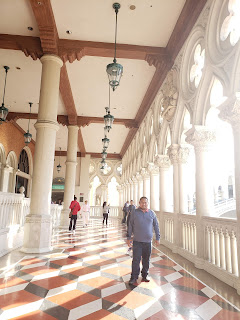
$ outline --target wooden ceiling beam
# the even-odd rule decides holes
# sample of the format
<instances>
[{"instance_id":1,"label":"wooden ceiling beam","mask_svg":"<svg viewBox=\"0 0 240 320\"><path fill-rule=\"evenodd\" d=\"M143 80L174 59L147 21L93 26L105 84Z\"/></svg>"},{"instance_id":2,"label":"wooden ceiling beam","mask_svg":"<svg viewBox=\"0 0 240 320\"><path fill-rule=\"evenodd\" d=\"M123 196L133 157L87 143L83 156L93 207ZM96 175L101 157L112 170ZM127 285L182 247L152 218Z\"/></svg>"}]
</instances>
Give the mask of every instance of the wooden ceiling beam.
<instances>
[{"instance_id":1,"label":"wooden ceiling beam","mask_svg":"<svg viewBox=\"0 0 240 320\"><path fill-rule=\"evenodd\" d=\"M95 42L87 41L73 40L59 39L53 51L49 50L53 47L45 45L44 50L41 45L43 42L41 38L35 37L12 35L4 34L0 34L0 49L21 50L28 56L40 58L45 53L58 54L62 58L65 63L67 61L72 62L76 60L80 60L82 56L91 56L108 57L112 58L114 54L114 43ZM158 47L141 46L124 44L117 44L117 58L145 60L148 62L156 58L160 59L167 56L167 52L166 48ZM45 39L46 35L44 35Z\"/></svg>"},{"instance_id":2,"label":"wooden ceiling beam","mask_svg":"<svg viewBox=\"0 0 240 320\"><path fill-rule=\"evenodd\" d=\"M92 158L100 158L102 157L101 153L93 153L87 152L84 154L81 153L82 152L77 152L77 157L81 157L85 156L86 153L87 154L91 155ZM107 161L109 159L121 159L121 155L120 154L110 153L109 153L107 157ZM67 155L67 151L62 151L56 150L55 153L55 157L63 156L66 157Z\"/></svg>"},{"instance_id":3,"label":"wooden ceiling beam","mask_svg":"<svg viewBox=\"0 0 240 320\"><path fill-rule=\"evenodd\" d=\"M77 119L76 124L80 127L84 127L89 125L93 123L98 123L103 124L103 118L101 117L95 117L77 116ZM38 114L36 113L25 113L13 112L9 112L7 116L7 121L11 121L11 120L15 121L18 119L28 119L37 120ZM114 120L114 124L119 125L123 125L127 128L138 128L138 125L134 119L127 119L115 118ZM58 123L63 124L61 125L67 126L72 123L69 122L69 116L65 115L58 115L57 118Z\"/></svg>"}]
</instances>

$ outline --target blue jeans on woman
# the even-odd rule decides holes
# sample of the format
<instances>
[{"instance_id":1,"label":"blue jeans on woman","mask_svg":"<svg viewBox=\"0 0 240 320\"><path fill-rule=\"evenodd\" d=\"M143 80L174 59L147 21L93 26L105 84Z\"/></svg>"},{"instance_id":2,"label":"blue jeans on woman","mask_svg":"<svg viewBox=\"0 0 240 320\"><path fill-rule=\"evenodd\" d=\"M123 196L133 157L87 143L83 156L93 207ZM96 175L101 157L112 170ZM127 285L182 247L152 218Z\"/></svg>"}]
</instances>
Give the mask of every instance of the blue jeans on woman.
<instances>
[{"instance_id":1,"label":"blue jeans on woman","mask_svg":"<svg viewBox=\"0 0 240 320\"><path fill-rule=\"evenodd\" d=\"M151 242L143 242L133 241L133 251L132 268L131 279L138 279L138 278L140 271L140 262L142 257L142 268L141 273L143 278L146 278L148 274L150 259L151 252L152 246Z\"/></svg>"}]
</instances>

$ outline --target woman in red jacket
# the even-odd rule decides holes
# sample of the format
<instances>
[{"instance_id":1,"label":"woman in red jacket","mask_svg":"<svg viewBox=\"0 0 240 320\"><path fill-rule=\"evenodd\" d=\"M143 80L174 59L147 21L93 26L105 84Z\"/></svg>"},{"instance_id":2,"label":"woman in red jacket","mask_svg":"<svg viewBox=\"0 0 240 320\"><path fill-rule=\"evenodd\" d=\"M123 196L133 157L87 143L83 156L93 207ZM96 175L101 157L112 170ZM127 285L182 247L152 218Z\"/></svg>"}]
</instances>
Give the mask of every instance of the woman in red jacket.
<instances>
[{"instance_id":1,"label":"woman in red jacket","mask_svg":"<svg viewBox=\"0 0 240 320\"><path fill-rule=\"evenodd\" d=\"M69 231L71 231L72 230L72 226L73 224L73 233L75 234L76 223L77 219L77 215L78 211L80 211L81 208L79 203L77 202L77 198L78 197L74 196L74 201L72 201L69 208L71 209L71 212L72 214L70 218Z\"/></svg>"}]
</instances>

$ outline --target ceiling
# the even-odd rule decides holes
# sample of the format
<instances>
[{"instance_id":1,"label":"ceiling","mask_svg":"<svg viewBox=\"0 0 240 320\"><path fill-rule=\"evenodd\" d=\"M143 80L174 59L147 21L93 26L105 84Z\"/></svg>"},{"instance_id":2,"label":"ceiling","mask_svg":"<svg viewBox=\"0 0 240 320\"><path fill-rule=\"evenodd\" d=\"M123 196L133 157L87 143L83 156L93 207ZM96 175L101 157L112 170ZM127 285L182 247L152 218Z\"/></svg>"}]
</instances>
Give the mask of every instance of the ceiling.
<instances>
[{"instance_id":1,"label":"ceiling","mask_svg":"<svg viewBox=\"0 0 240 320\"><path fill-rule=\"evenodd\" d=\"M108 105L108 79L106 73L106 65L112 62L115 24L115 13L112 7L114 0L0 0L0 7L1 16L0 25L0 91L4 84L4 65L8 65L10 69L8 75L5 103L9 108L9 115L8 120L15 121L26 132L28 124L29 102L33 102L30 130L35 140L36 135L34 127L37 118L41 76L41 63L39 59L44 53L58 54L66 64L61 71L61 77L58 110L60 128L57 133L56 150L67 150L67 124L76 124L80 126L78 149L81 153L100 154L102 150L101 140L103 136L103 116ZM176 56L207 0L184 0L120 0L121 7L118 14L117 53L117 61L123 65L123 74L120 85L115 92L111 92L111 113L116 119L110 135L109 156L121 158L124 154L153 100ZM130 6L135 6L135 10L131 10ZM27 30L30 26L34 30ZM68 29L71 33L67 34Z\"/></svg>"}]
</instances>

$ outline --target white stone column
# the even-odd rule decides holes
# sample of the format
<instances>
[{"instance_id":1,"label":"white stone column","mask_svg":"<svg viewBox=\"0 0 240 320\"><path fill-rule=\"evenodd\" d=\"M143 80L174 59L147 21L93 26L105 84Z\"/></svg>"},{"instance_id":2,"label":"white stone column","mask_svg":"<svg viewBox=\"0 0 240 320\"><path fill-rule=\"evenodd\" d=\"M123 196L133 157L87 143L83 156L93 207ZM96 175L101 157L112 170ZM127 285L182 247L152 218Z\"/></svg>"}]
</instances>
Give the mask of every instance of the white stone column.
<instances>
[{"instance_id":1,"label":"white stone column","mask_svg":"<svg viewBox=\"0 0 240 320\"><path fill-rule=\"evenodd\" d=\"M137 177L138 183L138 197L136 205L138 205L139 201L139 200L143 195L143 181L142 177L138 172L136 176Z\"/></svg>"},{"instance_id":2,"label":"white stone column","mask_svg":"<svg viewBox=\"0 0 240 320\"><path fill-rule=\"evenodd\" d=\"M150 197L151 209L155 211L159 211L159 171L158 167L155 166L154 163L150 163L148 166L148 170L150 173Z\"/></svg>"},{"instance_id":3,"label":"white stone column","mask_svg":"<svg viewBox=\"0 0 240 320\"><path fill-rule=\"evenodd\" d=\"M134 181L130 180L130 197L129 201L133 200L134 196L134 187L133 182Z\"/></svg>"},{"instance_id":4,"label":"white stone column","mask_svg":"<svg viewBox=\"0 0 240 320\"><path fill-rule=\"evenodd\" d=\"M144 168L142 168L141 173L141 174L143 178L143 196L147 197L148 198L149 206L149 207L151 206L150 199L150 177L148 171Z\"/></svg>"},{"instance_id":5,"label":"white stone column","mask_svg":"<svg viewBox=\"0 0 240 320\"><path fill-rule=\"evenodd\" d=\"M3 168L2 173L2 192L8 192L9 181L10 173L12 169L9 165L5 165Z\"/></svg>"},{"instance_id":6,"label":"white stone column","mask_svg":"<svg viewBox=\"0 0 240 320\"><path fill-rule=\"evenodd\" d=\"M168 154L172 164L173 164L173 188L174 206L174 213L179 213L179 174L178 159L178 155L179 145L175 144L173 144L169 147L168 151Z\"/></svg>"},{"instance_id":7,"label":"white stone column","mask_svg":"<svg viewBox=\"0 0 240 320\"><path fill-rule=\"evenodd\" d=\"M210 216L214 211L214 184L212 174L213 170L212 169L213 164L212 161L212 153L213 149L216 139L216 135L214 131L210 130L206 127L202 126L195 126L186 133L186 142L194 146L195 151L196 167L196 217L197 239L197 257L195 261L195 266L199 268L203 268L204 260L206 258L204 252L204 247L202 242L204 238L204 228L202 224L202 216Z\"/></svg>"},{"instance_id":8,"label":"white stone column","mask_svg":"<svg viewBox=\"0 0 240 320\"><path fill-rule=\"evenodd\" d=\"M189 155L189 148L187 147L180 146L179 150L178 151L178 159L179 171L178 169L179 177L179 214L183 214L188 212L188 203L187 188L186 184L188 183L186 173L187 168L186 167L187 162Z\"/></svg>"},{"instance_id":9,"label":"white stone column","mask_svg":"<svg viewBox=\"0 0 240 320\"><path fill-rule=\"evenodd\" d=\"M235 188L236 204L237 226L237 239L236 244L237 242L238 264L238 273L240 276L240 97L236 96L226 101L226 103L219 107L220 111L219 118L230 123L232 127L233 132L234 144L234 151L235 173ZM239 295L240 293L240 279L238 276L237 285L236 287Z\"/></svg>"},{"instance_id":10,"label":"white stone column","mask_svg":"<svg viewBox=\"0 0 240 320\"><path fill-rule=\"evenodd\" d=\"M117 188L119 195L119 207L121 207L122 208L124 204L123 195L123 186L121 185L117 187Z\"/></svg>"},{"instance_id":11,"label":"white stone column","mask_svg":"<svg viewBox=\"0 0 240 320\"><path fill-rule=\"evenodd\" d=\"M127 193L126 194L127 196L126 201L130 201L131 196L130 191L130 184L128 181L126 184Z\"/></svg>"},{"instance_id":12,"label":"white stone column","mask_svg":"<svg viewBox=\"0 0 240 320\"><path fill-rule=\"evenodd\" d=\"M133 201L134 199L134 204L137 205L139 201L138 190L138 182L136 178L136 176L133 180L134 190L134 194Z\"/></svg>"},{"instance_id":13,"label":"white stone column","mask_svg":"<svg viewBox=\"0 0 240 320\"><path fill-rule=\"evenodd\" d=\"M156 164L159 168L159 188L160 190L159 195L160 211L161 213L168 212L169 212L170 208L170 202L168 190L167 186L169 177L168 177L170 165L171 165L169 157L166 155L157 155L155 161L155 166Z\"/></svg>"},{"instance_id":14,"label":"white stone column","mask_svg":"<svg viewBox=\"0 0 240 320\"><path fill-rule=\"evenodd\" d=\"M102 204L105 200L107 203L107 192L108 194L107 189L108 189L107 185L103 184L101 185L102 195L102 200L103 198Z\"/></svg>"},{"instance_id":15,"label":"white stone column","mask_svg":"<svg viewBox=\"0 0 240 320\"><path fill-rule=\"evenodd\" d=\"M50 55L45 55L41 58L42 66L42 72L40 96L40 101L38 113L38 119L35 125L36 131L36 140L34 156L32 187L30 210L30 214L26 216L24 228L24 241L21 251L29 253L40 253L52 250L51 244L52 230L52 219L50 215L51 198L53 171L55 147L56 133L58 129L57 117L59 93L60 70L63 64L62 60L58 56Z\"/></svg>"},{"instance_id":16,"label":"white stone column","mask_svg":"<svg viewBox=\"0 0 240 320\"><path fill-rule=\"evenodd\" d=\"M66 162L65 181L64 200L63 209L61 213L61 226L64 227L68 227L69 221L69 214L70 208L69 210L70 203L74 200L75 184L76 175L77 157L78 134L78 130L79 130L78 126L70 125L68 127L68 136L67 155Z\"/></svg>"}]
</instances>

